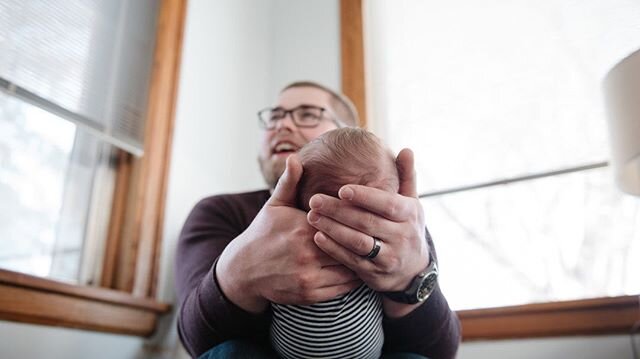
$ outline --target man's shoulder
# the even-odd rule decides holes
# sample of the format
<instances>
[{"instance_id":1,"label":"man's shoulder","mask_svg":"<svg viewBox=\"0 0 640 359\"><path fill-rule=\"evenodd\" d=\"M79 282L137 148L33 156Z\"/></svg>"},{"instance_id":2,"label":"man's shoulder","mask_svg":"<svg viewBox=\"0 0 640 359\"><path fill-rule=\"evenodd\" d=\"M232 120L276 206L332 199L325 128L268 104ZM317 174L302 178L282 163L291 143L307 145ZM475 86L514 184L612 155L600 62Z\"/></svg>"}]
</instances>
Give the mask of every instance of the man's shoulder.
<instances>
[{"instance_id":1,"label":"man's shoulder","mask_svg":"<svg viewBox=\"0 0 640 359\"><path fill-rule=\"evenodd\" d=\"M266 201L270 196L270 191L265 189L263 190L259 190L247 192L230 193L224 194L220 194L209 196L204 198L199 201L199 205L203 205L214 204L223 202L230 203L254 203Z\"/></svg>"},{"instance_id":2,"label":"man's shoulder","mask_svg":"<svg viewBox=\"0 0 640 359\"><path fill-rule=\"evenodd\" d=\"M187 224L200 224L204 223L210 225L213 223L226 223L243 230L251 223L257 214L267 201L271 193L267 190L260 190L258 191L214 195L202 199L193 208L187 220Z\"/></svg>"},{"instance_id":3,"label":"man's shoulder","mask_svg":"<svg viewBox=\"0 0 640 359\"><path fill-rule=\"evenodd\" d=\"M270 196L270 191L266 190L261 190L246 192L231 193L214 195L203 198L196 204L195 208L200 209L226 208L230 207L253 208L261 208Z\"/></svg>"}]
</instances>

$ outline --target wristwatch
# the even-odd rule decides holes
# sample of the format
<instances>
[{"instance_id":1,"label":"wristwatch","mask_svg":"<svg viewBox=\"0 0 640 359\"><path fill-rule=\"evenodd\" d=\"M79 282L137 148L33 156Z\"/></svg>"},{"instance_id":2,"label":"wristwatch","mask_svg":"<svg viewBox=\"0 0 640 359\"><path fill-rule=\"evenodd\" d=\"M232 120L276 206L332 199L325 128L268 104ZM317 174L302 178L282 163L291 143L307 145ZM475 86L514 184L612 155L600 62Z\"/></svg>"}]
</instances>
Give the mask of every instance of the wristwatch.
<instances>
[{"instance_id":1,"label":"wristwatch","mask_svg":"<svg viewBox=\"0 0 640 359\"><path fill-rule=\"evenodd\" d=\"M434 290L437 284L438 272L437 263L432 259L429 266L418 274L404 291L390 292L383 292L382 294L394 301L409 304L414 304L424 302L431 294Z\"/></svg>"}]
</instances>

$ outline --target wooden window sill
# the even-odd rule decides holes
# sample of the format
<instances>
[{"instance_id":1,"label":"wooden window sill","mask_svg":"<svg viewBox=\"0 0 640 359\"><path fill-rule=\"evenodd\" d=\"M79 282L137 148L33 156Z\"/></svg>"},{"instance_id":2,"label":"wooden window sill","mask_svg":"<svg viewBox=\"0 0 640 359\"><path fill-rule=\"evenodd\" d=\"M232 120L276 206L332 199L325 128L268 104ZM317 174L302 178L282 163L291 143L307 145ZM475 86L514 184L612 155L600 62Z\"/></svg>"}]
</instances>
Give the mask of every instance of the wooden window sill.
<instances>
[{"instance_id":1,"label":"wooden window sill","mask_svg":"<svg viewBox=\"0 0 640 359\"><path fill-rule=\"evenodd\" d=\"M148 336L152 335L156 327L157 318L171 309L170 305L158 302L149 298L137 298L128 293L109 289L78 286L14 272L0 269L0 319L26 323L51 325L129 335Z\"/></svg>"},{"instance_id":2,"label":"wooden window sill","mask_svg":"<svg viewBox=\"0 0 640 359\"><path fill-rule=\"evenodd\" d=\"M153 334L159 316L170 311L170 305L147 298L139 298L125 292L101 288L83 287L0 269L0 319L26 323L51 325L129 335L148 336ZM461 322L464 341L563 336L627 333L640 318L639 296L620 296L622 297L601 298L494 308L457 311Z\"/></svg>"},{"instance_id":3,"label":"wooden window sill","mask_svg":"<svg viewBox=\"0 0 640 359\"><path fill-rule=\"evenodd\" d=\"M640 296L622 296L535 304L495 308L468 310L462 310L457 312L462 325L463 341L478 340L523 338L582 335L629 333L632 327L640 318Z\"/></svg>"}]
</instances>

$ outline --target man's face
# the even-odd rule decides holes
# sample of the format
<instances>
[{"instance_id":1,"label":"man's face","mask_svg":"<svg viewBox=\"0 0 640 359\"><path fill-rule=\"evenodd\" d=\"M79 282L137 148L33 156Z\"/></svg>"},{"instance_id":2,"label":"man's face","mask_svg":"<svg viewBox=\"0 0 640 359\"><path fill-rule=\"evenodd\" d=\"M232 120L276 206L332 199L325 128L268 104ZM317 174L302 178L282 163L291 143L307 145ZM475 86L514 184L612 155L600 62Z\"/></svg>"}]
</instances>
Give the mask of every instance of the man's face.
<instances>
[{"instance_id":1,"label":"man's face","mask_svg":"<svg viewBox=\"0 0 640 359\"><path fill-rule=\"evenodd\" d=\"M286 90L281 93L275 106L288 110L303 105L310 105L322 107L330 111L331 113L324 112L324 118L316 128L299 128L293 123L290 114L278 121L276 127L272 130L264 130L262 137L260 153L258 159L262 173L269 187L273 189L285 168L286 158L291 154L298 151L302 146L324 133L337 128L335 122L331 120L332 113L330 103L331 95L322 90L312 87L294 87Z\"/></svg>"}]
</instances>

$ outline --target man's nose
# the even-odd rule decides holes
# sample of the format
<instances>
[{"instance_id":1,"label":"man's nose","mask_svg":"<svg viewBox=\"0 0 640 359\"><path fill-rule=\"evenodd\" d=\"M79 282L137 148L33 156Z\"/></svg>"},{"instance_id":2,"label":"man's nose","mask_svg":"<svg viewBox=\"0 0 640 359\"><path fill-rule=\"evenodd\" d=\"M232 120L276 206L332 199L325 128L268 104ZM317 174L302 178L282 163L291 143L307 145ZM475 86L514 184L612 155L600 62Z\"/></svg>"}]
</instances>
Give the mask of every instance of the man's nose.
<instances>
[{"instance_id":1,"label":"man's nose","mask_svg":"<svg viewBox=\"0 0 640 359\"><path fill-rule=\"evenodd\" d=\"M285 130L293 131L297 128L293 120L293 113L291 112L287 112L284 116L276 122L275 129L277 133L281 130Z\"/></svg>"}]
</instances>

